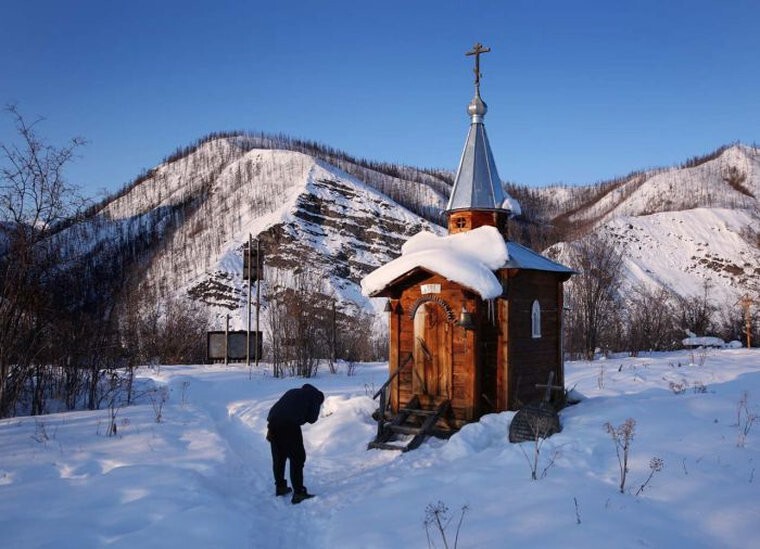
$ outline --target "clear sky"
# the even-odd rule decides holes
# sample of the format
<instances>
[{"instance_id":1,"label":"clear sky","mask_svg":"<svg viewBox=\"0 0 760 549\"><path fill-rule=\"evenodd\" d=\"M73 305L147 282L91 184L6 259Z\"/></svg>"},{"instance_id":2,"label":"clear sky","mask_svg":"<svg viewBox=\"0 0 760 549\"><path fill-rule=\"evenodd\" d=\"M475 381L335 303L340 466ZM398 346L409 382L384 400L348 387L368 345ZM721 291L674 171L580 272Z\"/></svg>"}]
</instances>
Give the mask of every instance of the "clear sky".
<instances>
[{"instance_id":1,"label":"clear sky","mask_svg":"<svg viewBox=\"0 0 760 549\"><path fill-rule=\"evenodd\" d=\"M103 190L113 192L175 150L211 132L243 129L315 140L365 158L424 167L456 168L469 124L465 109L473 93L472 58L464 55L478 40L493 50L481 58L482 96L490 108L485 120L501 179L540 186L558 182L582 184L626 174L633 170L676 163L734 141L758 142L760 125L760 0L444 1L313 1L35 0L2 0L0 7L0 104L16 103L27 118L45 117L37 130L56 146L79 135L90 141L67 174L91 196ZM15 137L9 116L0 118L0 142Z\"/></svg>"}]
</instances>

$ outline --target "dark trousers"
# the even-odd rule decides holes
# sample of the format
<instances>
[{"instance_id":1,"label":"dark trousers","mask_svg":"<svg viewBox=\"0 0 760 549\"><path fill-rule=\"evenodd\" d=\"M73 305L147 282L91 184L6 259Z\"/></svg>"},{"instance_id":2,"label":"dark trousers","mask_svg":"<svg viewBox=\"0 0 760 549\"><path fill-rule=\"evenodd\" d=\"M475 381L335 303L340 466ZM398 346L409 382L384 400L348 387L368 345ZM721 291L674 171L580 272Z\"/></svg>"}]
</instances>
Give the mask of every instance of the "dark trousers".
<instances>
[{"instance_id":1,"label":"dark trousers","mask_svg":"<svg viewBox=\"0 0 760 549\"><path fill-rule=\"evenodd\" d=\"M283 487L287 485L285 478L285 469L286 461L290 461L289 468L291 484L295 492L300 492L304 491L303 482L303 469L306 459L306 455L300 426L292 423L275 423L269 422L268 437L271 448L274 480L277 487Z\"/></svg>"}]
</instances>

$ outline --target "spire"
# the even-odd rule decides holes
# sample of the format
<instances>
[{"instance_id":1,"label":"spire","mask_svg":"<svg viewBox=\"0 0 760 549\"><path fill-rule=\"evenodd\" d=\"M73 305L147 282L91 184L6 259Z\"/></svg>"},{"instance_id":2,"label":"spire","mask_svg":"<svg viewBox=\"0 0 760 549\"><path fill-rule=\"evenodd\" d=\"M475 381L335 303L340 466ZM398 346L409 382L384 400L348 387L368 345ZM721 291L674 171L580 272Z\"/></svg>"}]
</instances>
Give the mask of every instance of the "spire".
<instances>
[{"instance_id":1,"label":"spire","mask_svg":"<svg viewBox=\"0 0 760 549\"><path fill-rule=\"evenodd\" d=\"M471 125L460 161L451 195L446 209L447 213L458 210L501 211L509 212L509 208L503 206L507 196L502 188L484 125L484 117L487 111L487 106L480 96L480 55L491 51L490 48L484 48L482 44L476 43L472 50L465 55L475 57L475 94L467 109L471 119Z\"/></svg>"}]
</instances>

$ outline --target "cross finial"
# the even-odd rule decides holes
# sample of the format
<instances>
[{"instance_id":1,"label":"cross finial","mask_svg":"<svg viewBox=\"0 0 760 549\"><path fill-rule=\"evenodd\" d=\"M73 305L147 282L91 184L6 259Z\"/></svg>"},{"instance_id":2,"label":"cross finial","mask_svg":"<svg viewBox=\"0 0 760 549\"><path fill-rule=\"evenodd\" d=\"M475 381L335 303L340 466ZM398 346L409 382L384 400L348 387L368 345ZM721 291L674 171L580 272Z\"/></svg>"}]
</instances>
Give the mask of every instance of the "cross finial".
<instances>
[{"instance_id":1,"label":"cross finial","mask_svg":"<svg viewBox=\"0 0 760 549\"><path fill-rule=\"evenodd\" d=\"M478 42L474 45L472 50L466 53L467 56L475 55L475 66L474 70L475 76L475 85L477 90L479 90L480 78L481 75L480 70L480 62L479 58L482 53L486 53L491 51L491 48L486 48L480 43Z\"/></svg>"}]
</instances>

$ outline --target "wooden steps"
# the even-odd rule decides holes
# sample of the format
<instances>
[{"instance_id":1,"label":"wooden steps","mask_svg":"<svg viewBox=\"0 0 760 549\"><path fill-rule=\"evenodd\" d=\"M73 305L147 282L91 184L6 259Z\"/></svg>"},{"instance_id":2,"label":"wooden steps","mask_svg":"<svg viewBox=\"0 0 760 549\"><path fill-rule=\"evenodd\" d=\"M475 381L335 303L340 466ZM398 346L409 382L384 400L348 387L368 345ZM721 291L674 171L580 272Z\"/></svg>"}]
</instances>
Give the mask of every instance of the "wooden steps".
<instances>
[{"instance_id":1,"label":"wooden steps","mask_svg":"<svg viewBox=\"0 0 760 549\"><path fill-rule=\"evenodd\" d=\"M378 434L374 441L368 443L368 449L400 450L404 452L415 449L420 446L428 436L449 436L452 431L445 431L436 428L437 423L442 420L450 408L450 400L444 400L434 410L424 409L420 406L419 398L415 395L406 407L400 409L398 414L389 420L383 417L379 418ZM404 444L394 442L395 435L401 435L412 436L411 440Z\"/></svg>"}]
</instances>

